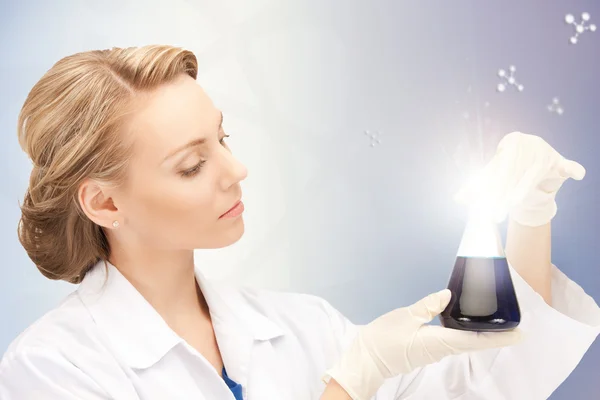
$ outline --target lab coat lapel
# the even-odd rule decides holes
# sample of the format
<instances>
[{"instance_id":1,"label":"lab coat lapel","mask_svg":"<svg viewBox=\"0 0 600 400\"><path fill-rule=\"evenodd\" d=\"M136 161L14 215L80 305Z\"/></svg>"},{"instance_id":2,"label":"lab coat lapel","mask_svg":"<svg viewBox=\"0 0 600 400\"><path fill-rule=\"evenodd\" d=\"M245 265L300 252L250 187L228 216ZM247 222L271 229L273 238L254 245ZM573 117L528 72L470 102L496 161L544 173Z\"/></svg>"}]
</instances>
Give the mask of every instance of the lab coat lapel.
<instances>
[{"instance_id":1,"label":"lab coat lapel","mask_svg":"<svg viewBox=\"0 0 600 400\"><path fill-rule=\"evenodd\" d=\"M288 377L284 372L294 368L294 360L281 360L277 352L274 344L270 341L255 342L253 350L253 356L251 361L247 395L249 400L278 399L283 399L290 400L294 399L294 394L288 392L291 387L286 380Z\"/></svg>"},{"instance_id":2,"label":"lab coat lapel","mask_svg":"<svg viewBox=\"0 0 600 400\"><path fill-rule=\"evenodd\" d=\"M219 283L209 282L196 267L196 278L205 299L208 305L215 334L222 358L229 377L233 380L245 387L247 382L248 370L254 339L252 332L243 319L238 316L239 310L232 306L231 294L219 287Z\"/></svg>"},{"instance_id":3,"label":"lab coat lapel","mask_svg":"<svg viewBox=\"0 0 600 400\"><path fill-rule=\"evenodd\" d=\"M197 281L206 300L210 311L213 326L223 361L229 377L242 385L244 392L249 399L265 399L278 398L279 383L271 372L264 370L265 366L278 366L272 345L271 340L283 335L283 330L267 317L259 312L238 289L210 281L196 268ZM260 379L255 379L256 374L261 375ZM276 367L269 370L278 370Z\"/></svg>"},{"instance_id":4,"label":"lab coat lapel","mask_svg":"<svg viewBox=\"0 0 600 400\"><path fill-rule=\"evenodd\" d=\"M214 326L215 333L223 361L229 377L233 380L242 385L243 389L248 387L248 378L250 371L250 365L254 343L253 337L246 332L242 330L231 329L229 325L218 324Z\"/></svg>"}]
</instances>

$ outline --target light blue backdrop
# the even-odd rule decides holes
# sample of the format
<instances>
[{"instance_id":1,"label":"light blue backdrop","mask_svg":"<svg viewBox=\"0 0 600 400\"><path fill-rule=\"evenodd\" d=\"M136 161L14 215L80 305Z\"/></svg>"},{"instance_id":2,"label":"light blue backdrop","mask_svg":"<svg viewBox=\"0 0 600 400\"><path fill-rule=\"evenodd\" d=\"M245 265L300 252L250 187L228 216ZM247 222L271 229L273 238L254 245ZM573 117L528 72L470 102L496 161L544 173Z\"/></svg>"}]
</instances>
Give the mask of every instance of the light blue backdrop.
<instances>
[{"instance_id":1,"label":"light blue backdrop","mask_svg":"<svg viewBox=\"0 0 600 400\"><path fill-rule=\"evenodd\" d=\"M426 1L284 1L266 0L174 1L142 0L90 2L81 0L1 2L0 7L0 133L0 169L4 178L0 199L0 247L5 260L0 265L0 353L15 336L74 288L70 284L46 281L29 260L17 241L18 202L24 194L31 166L16 144L16 117L29 89L56 60L75 51L165 42L195 50L200 62L199 80L225 114L232 149L251 171L244 185L247 233L238 244L223 250L196 253L209 276L243 283L318 294L328 299L355 322L365 322L393 308L406 305L446 285L463 227L464 211L450 200L472 161L485 160L501 136L513 130L541 135L563 154L582 163L589 171L583 182L567 182L558 197L559 212L553 225L553 261L596 299L600 299L600 266L596 259L600 170L596 150L599 146L600 32L585 32L575 46L568 41L575 29L563 21L569 12L579 20L583 11L591 13L591 22L600 25L600 3L594 0ZM592 399L600 389L600 345L596 343L570 378L557 391L551 399ZM515 78L525 89L497 92L498 71L512 65L516 67ZM561 116L546 109L557 96L564 112ZM373 145L365 131L380 138Z\"/></svg>"}]
</instances>

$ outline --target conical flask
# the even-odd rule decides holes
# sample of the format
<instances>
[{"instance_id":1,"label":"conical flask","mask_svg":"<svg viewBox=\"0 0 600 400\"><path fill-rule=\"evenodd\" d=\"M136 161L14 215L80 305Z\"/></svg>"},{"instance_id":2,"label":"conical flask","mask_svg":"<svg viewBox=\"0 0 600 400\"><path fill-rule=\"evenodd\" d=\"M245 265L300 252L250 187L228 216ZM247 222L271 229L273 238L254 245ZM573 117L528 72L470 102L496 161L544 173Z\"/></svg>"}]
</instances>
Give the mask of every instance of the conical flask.
<instances>
[{"instance_id":1,"label":"conical flask","mask_svg":"<svg viewBox=\"0 0 600 400\"><path fill-rule=\"evenodd\" d=\"M520 309L497 225L489 218L481 214L472 214L469 218L461 240L454 267L449 280L448 288L453 292L449 304L439 317L443 327L471 331L505 331L513 329L520 323Z\"/></svg>"}]
</instances>

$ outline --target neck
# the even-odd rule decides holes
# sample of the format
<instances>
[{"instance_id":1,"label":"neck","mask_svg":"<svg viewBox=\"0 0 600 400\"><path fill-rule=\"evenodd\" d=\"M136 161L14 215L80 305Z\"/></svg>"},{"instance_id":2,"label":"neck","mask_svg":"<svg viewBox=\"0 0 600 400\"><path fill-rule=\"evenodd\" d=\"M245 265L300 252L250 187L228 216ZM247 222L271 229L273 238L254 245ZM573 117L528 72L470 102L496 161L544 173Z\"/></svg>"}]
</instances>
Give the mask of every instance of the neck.
<instances>
[{"instance_id":1,"label":"neck","mask_svg":"<svg viewBox=\"0 0 600 400\"><path fill-rule=\"evenodd\" d=\"M111 254L110 261L169 324L177 325L182 320L191 316L209 316L207 305L195 279L193 250L171 251L140 246L136 248L127 247L127 251L118 247L111 247Z\"/></svg>"}]
</instances>

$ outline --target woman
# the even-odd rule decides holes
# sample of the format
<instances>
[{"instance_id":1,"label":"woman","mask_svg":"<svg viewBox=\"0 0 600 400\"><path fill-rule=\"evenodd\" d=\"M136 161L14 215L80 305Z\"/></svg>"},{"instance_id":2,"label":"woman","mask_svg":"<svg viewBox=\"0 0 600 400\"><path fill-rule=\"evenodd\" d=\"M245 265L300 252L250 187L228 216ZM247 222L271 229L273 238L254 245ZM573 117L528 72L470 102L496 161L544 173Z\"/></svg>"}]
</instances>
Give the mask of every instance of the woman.
<instances>
[{"instance_id":1,"label":"woman","mask_svg":"<svg viewBox=\"0 0 600 400\"><path fill-rule=\"evenodd\" d=\"M19 140L34 165L22 210L19 237L28 255L46 277L80 284L78 289L14 340L0 363L0 399L26 399L303 399L544 399L570 374L599 332L600 312L594 301L550 263L549 224L556 191L567 177L583 178L577 164L563 159L546 143L530 135L510 134L503 140L505 148L486 171L486 178L506 170L507 162L514 166L507 182L523 174L527 180L513 186L525 194L509 210L524 223L511 222L507 247L523 315L522 330L487 335L423 325L443 311L450 299L448 290L433 294L408 307L397 309L360 328L352 324L322 299L313 296L226 287L207 280L193 263L193 249L227 247L244 234L240 183L248 173L229 151L220 113L196 82L197 64L193 53L167 45L77 53L57 62L32 89L19 116ZM541 192L538 186L552 182L553 189Z\"/></svg>"}]
</instances>

